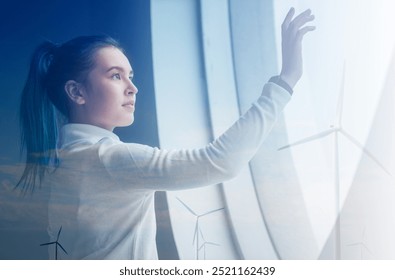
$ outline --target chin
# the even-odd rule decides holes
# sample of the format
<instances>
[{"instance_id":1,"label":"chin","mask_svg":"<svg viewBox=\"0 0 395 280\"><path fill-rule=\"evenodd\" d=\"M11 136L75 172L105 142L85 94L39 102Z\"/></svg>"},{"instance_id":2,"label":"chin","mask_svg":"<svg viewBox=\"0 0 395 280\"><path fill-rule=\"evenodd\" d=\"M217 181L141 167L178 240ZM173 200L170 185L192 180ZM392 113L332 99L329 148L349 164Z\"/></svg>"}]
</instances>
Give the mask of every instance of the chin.
<instances>
[{"instance_id":1,"label":"chin","mask_svg":"<svg viewBox=\"0 0 395 280\"><path fill-rule=\"evenodd\" d=\"M134 117L130 118L130 119L126 121L121 123L121 124L118 125L118 127L126 127L132 125L134 121Z\"/></svg>"}]
</instances>

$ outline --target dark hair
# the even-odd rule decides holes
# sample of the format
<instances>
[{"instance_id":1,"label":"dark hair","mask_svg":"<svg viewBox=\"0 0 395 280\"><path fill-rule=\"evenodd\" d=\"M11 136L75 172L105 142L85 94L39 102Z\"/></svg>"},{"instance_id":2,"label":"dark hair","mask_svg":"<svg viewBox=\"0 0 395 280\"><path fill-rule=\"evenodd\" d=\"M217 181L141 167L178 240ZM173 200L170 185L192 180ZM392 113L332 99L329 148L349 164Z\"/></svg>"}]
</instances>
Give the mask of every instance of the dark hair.
<instances>
[{"instance_id":1,"label":"dark hair","mask_svg":"<svg viewBox=\"0 0 395 280\"><path fill-rule=\"evenodd\" d=\"M56 146L60 117L69 118L69 101L64 89L65 83L70 80L81 82L85 80L88 74L94 66L94 56L96 51L104 47L113 46L123 51L118 42L109 36L81 36L60 45L45 41L34 51L31 60L29 73L22 92L20 107L21 153L26 147L26 163L24 171L16 187L21 187L25 194L29 189L33 191L36 185L40 186L44 175L51 163L57 164Z\"/></svg>"}]
</instances>

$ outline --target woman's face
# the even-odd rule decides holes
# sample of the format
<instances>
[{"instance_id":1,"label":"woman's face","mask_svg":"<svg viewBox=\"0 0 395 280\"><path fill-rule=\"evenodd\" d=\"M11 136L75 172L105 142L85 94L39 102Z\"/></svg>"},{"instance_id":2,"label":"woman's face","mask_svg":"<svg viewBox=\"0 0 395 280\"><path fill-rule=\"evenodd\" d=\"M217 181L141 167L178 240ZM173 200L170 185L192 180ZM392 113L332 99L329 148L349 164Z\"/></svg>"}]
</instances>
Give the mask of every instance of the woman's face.
<instances>
[{"instance_id":1,"label":"woman's face","mask_svg":"<svg viewBox=\"0 0 395 280\"><path fill-rule=\"evenodd\" d=\"M120 50L114 47L106 47L98 50L95 55L95 65L93 69L88 75L87 79L83 84L83 90L85 99L84 108L84 116L86 116L86 122L112 131L116 127L127 126L133 123L136 98L136 94L138 90L132 81L133 75L133 71L128 59Z\"/></svg>"}]
</instances>

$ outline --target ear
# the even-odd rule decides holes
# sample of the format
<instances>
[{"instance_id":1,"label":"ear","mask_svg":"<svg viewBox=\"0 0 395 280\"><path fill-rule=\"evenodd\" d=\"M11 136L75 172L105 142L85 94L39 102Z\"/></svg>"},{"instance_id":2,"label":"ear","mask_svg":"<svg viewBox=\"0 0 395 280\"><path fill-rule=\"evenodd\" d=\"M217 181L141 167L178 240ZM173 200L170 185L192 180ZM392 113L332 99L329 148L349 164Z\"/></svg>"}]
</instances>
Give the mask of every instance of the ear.
<instances>
[{"instance_id":1,"label":"ear","mask_svg":"<svg viewBox=\"0 0 395 280\"><path fill-rule=\"evenodd\" d=\"M79 105L81 105L85 104L85 97L82 90L81 84L73 80L68 80L70 81L67 81L64 87L65 90L70 100L75 103Z\"/></svg>"}]
</instances>

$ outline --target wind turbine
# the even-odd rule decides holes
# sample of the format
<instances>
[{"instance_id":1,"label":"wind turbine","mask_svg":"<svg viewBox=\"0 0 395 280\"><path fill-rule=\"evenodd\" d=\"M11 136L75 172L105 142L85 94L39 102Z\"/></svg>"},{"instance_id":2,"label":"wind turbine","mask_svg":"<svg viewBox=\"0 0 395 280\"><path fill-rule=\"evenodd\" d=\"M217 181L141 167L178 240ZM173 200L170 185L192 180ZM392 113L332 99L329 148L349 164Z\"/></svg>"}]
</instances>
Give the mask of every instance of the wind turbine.
<instances>
[{"instance_id":1,"label":"wind turbine","mask_svg":"<svg viewBox=\"0 0 395 280\"><path fill-rule=\"evenodd\" d=\"M345 84L345 63L343 66L343 72L335 118L334 123L328 129L316 134L287 145L279 148L278 151L282 150L313 141L321 139L325 137L333 134L334 138L334 170L335 174L334 174L336 205L335 204L337 215L340 215L340 185L339 164L339 134L341 134L357 147L381 168L387 174L392 177L391 173L381 164L377 158L372 155L369 151L352 136L348 132L343 129L342 124L343 103ZM340 219L336 219L335 232L335 245L336 259L341 259L340 224Z\"/></svg>"},{"instance_id":2,"label":"wind turbine","mask_svg":"<svg viewBox=\"0 0 395 280\"><path fill-rule=\"evenodd\" d=\"M194 245L196 241L196 259L198 259L199 250L201 250L201 248L199 236L201 235L202 238L204 242L205 242L203 237L199 222L201 218L210 214L220 211L224 209L224 207L212 210L209 211L201 214L198 214L194 211L185 203L180 199L177 196L177 199L190 213L196 217L196 220L194 234L192 244ZM206 244L208 244L207 241Z\"/></svg>"},{"instance_id":3,"label":"wind turbine","mask_svg":"<svg viewBox=\"0 0 395 280\"><path fill-rule=\"evenodd\" d=\"M363 252L364 250L371 254L372 256L373 254L365 244L364 242L365 240L365 227L362 234L362 241L353 243L352 244L348 244L348 246L358 246L360 247L361 255L361 261L363 258Z\"/></svg>"},{"instance_id":4,"label":"wind turbine","mask_svg":"<svg viewBox=\"0 0 395 280\"><path fill-rule=\"evenodd\" d=\"M59 240L60 234L62 230L62 226L61 226L58 232L56 241L42 244L39 245L42 246L46 246L50 245L55 244L55 259L58 260L58 246L67 254L68 254L61 244L60 245Z\"/></svg>"},{"instance_id":5,"label":"wind turbine","mask_svg":"<svg viewBox=\"0 0 395 280\"><path fill-rule=\"evenodd\" d=\"M203 241L202 245L199 247L198 252L202 250L203 250L203 259L206 260L206 246L208 245L215 246L219 246L221 245L213 242L210 242L206 241L201 230L199 230L199 232Z\"/></svg>"}]
</instances>

